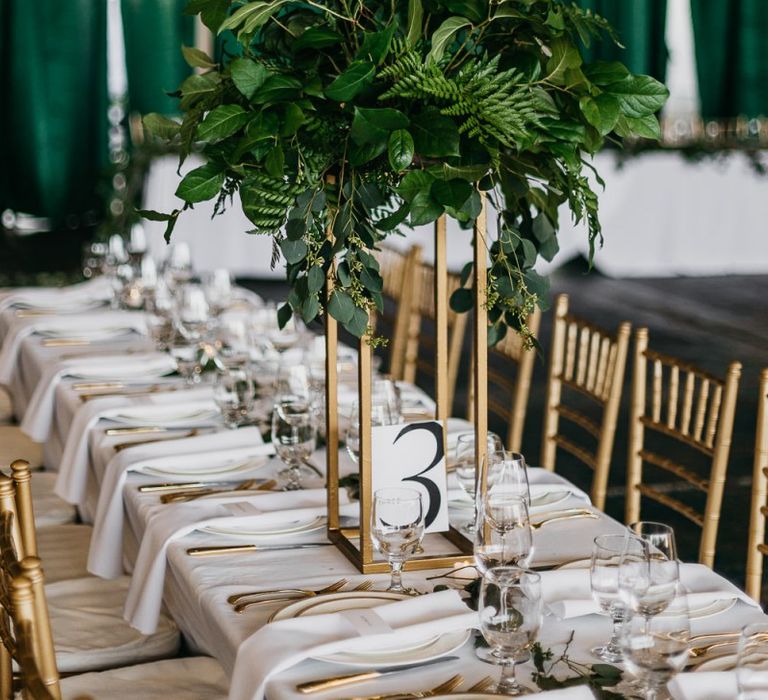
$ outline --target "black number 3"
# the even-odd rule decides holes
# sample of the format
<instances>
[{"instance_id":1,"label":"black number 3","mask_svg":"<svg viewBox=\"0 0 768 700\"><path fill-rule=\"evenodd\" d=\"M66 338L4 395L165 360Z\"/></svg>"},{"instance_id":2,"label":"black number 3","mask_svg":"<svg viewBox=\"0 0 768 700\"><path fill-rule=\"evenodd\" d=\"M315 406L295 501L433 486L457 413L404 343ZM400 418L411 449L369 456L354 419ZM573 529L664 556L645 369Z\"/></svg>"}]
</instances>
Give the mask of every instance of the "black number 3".
<instances>
[{"instance_id":1,"label":"black number 3","mask_svg":"<svg viewBox=\"0 0 768 700\"><path fill-rule=\"evenodd\" d=\"M396 444L400 438L409 433L418 430L427 431L433 435L436 444L434 457L428 466L417 474L404 478L403 481L412 481L420 484L426 489L429 501L425 518L425 527L429 527L439 514L441 506L441 496L439 487L434 481L423 476L437 465L443 458L444 454L443 431L441 424L434 422L411 423L400 431L392 444Z\"/></svg>"}]
</instances>

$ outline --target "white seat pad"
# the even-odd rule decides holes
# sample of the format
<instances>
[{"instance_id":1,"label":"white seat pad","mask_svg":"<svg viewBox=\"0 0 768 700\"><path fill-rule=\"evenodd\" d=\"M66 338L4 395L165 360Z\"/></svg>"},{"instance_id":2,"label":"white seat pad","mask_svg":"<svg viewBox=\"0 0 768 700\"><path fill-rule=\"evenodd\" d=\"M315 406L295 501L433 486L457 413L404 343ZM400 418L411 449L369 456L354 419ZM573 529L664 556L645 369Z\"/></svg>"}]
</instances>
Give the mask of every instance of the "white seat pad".
<instances>
[{"instance_id":1,"label":"white seat pad","mask_svg":"<svg viewBox=\"0 0 768 700\"><path fill-rule=\"evenodd\" d=\"M76 517L75 507L67 503L53 492L57 476L54 472L34 472L31 481L31 486L36 526L39 528L56 525L73 523Z\"/></svg>"},{"instance_id":2,"label":"white seat pad","mask_svg":"<svg viewBox=\"0 0 768 700\"><path fill-rule=\"evenodd\" d=\"M89 673L62 679L61 686L63 700L74 700L79 696L87 696L96 700L214 700L225 700L228 693L228 679L223 669L216 660L206 657L194 657L174 659L122 668L96 673Z\"/></svg>"},{"instance_id":3,"label":"white seat pad","mask_svg":"<svg viewBox=\"0 0 768 700\"><path fill-rule=\"evenodd\" d=\"M77 579L89 576L87 569L87 560L92 530L90 526L78 524L65 524L37 529L38 555L41 559L46 583L52 583L72 579Z\"/></svg>"},{"instance_id":4,"label":"white seat pad","mask_svg":"<svg viewBox=\"0 0 768 700\"><path fill-rule=\"evenodd\" d=\"M66 673L100 670L172 657L178 653L179 633L175 623L165 615L161 615L157 631L151 635L143 635L123 620L123 609L130 582L129 576L107 581L93 576L80 579L47 584L46 590L59 672ZM144 697L137 693L134 697Z\"/></svg>"}]
</instances>

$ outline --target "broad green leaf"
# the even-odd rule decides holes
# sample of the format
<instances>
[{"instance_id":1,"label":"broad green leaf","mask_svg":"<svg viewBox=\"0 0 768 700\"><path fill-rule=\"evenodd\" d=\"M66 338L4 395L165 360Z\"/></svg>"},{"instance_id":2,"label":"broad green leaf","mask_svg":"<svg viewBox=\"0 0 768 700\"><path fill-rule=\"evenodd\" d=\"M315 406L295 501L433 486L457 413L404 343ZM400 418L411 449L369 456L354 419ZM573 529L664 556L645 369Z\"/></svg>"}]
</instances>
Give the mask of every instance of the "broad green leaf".
<instances>
[{"instance_id":1,"label":"broad green leaf","mask_svg":"<svg viewBox=\"0 0 768 700\"><path fill-rule=\"evenodd\" d=\"M234 134L248 122L249 116L241 105L221 105L210 111L202 122L198 125L197 136L199 140L210 143L216 143Z\"/></svg>"},{"instance_id":2,"label":"broad green leaf","mask_svg":"<svg viewBox=\"0 0 768 700\"><path fill-rule=\"evenodd\" d=\"M606 93L602 93L596 97L584 96L579 102L582 112L589 123L604 137L613 130L620 115L619 103L617 99L611 95Z\"/></svg>"},{"instance_id":3,"label":"broad green leaf","mask_svg":"<svg viewBox=\"0 0 768 700\"><path fill-rule=\"evenodd\" d=\"M474 298L471 290L462 287L455 290L452 294L449 300L450 309L458 313L464 313L472 309L474 305Z\"/></svg>"},{"instance_id":4,"label":"broad green leaf","mask_svg":"<svg viewBox=\"0 0 768 700\"><path fill-rule=\"evenodd\" d=\"M448 181L440 180L433 183L430 190L433 198L436 202L448 208L459 210L466 202L472 194L473 190L472 186L466 181L462 179L453 179Z\"/></svg>"},{"instance_id":5,"label":"broad green leaf","mask_svg":"<svg viewBox=\"0 0 768 700\"><path fill-rule=\"evenodd\" d=\"M313 265L310 269L307 276L307 282L309 291L314 294L323 288L325 281L325 275L321 267L317 265Z\"/></svg>"},{"instance_id":6,"label":"broad green leaf","mask_svg":"<svg viewBox=\"0 0 768 700\"><path fill-rule=\"evenodd\" d=\"M662 108L669 95L668 89L661 83L649 76L638 75L610 85L605 88L606 92L612 95L618 100L622 114L630 118L638 118L653 114Z\"/></svg>"},{"instance_id":7,"label":"broad green leaf","mask_svg":"<svg viewBox=\"0 0 768 700\"><path fill-rule=\"evenodd\" d=\"M487 332L487 341L488 347L493 347L505 337L508 331L508 327L502 323L498 323L489 325Z\"/></svg>"},{"instance_id":8,"label":"broad green leaf","mask_svg":"<svg viewBox=\"0 0 768 700\"><path fill-rule=\"evenodd\" d=\"M658 120L655 115L651 114L643 117L636 118L630 117L623 117L623 126L626 133L620 135L625 136L630 135L642 137L650 139L661 139L661 130Z\"/></svg>"},{"instance_id":9,"label":"broad green leaf","mask_svg":"<svg viewBox=\"0 0 768 700\"><path fill-rule=\"evenodd\" d=\"M273 103L286 100L293 100L297 98L301 92L302 86L301 82L296 79L289 76L279 75L270 75L258 91L252 96L252 102L258 104L264 104Z\"/></svg>"},{"instance_id":10,"label":"broad green leaf","mask_svg":"<svg viewBox=\"0 0 768 700\"><path fill-rule=\"evenodd\" d=\"M409 47L413 48L421 38L422 34L423 8L421 0L409 0L408 11L408 28L406 42Z\"/></svg>"},{"instance_id":11,"label":"broad green leaf","mask_svg":"<svg viewBox=\"0 0 768 700\"><path fill-rule=\"evenodd\" d=\"M258 89L261 88L264 83L269 76L269 72L263 65L248 58L236 58L230 64L231 78L237 88L241 94L250 100Z\"/></svg>"},{"instance_id":12,"label":"broad green leaf","mask_svg":"<svg viewBox=\"0 0 768 700\"><path fill-rule=\"evenodd\" d=\"M342 287L346 288L350 286L352 282L352 278L349 271L349 267L347 261L342 261L338 266L336 272L338 281Z\"/></svg>"},{"instance_id":13,"label":"broad green leaf","mask_svg":"<svg viewBox=\"0 0 768 700\"><path fill-rule=\"evenodd\" d=\"M304 237L306 230L306 225L304 220L299 218L290 218L286 225L286 237L290 240L298 240Z\"/></svg>"},{"instance_id":14,"label":"broad green leaf","mask_svg":"<svg viewBox=\"0 0 768 700\"><path fill-rule=\"evenodd\" d=\"M398 210L391 214L380 219L375 225L377 229L384 231L389 231L394 229L406 219L410 211L410 207L408 203L404 203Z\"/></svg>"},{"instance_id":15,"label":"broad green leaf","mask_svg":"<svg viewBox=\"0 0 768 700\"><path fill-rule=\"evenodd\" d=\"M359 145L385 142L390 131L406 128L409 124L408 118L399 110L388 108L376 108L372 109L355 107L354 115L350 133L352 140Z\"/></svg>"},{"instance_id":16,"label":"broad green leaf","mask_svg":"<svg viewBox=\"0 0 768 700\"><path fill-rule=\"evenodd\" d=\"M363 42L357 54L356 58L364 60L369 60L378 65L380 65L389 52L392 40L396 28L393 23L391 26L381 31L375 32L366 32L363 38Z\"/></svg>"},{"instance_id":17,"label":"broad green leaf","mask_svg":"<svg viewBox=\"0 0 768 700\"><path fill-rule=\"evenodd\" d=\"M490 165L485 164L452 166L446 163L441 163L440 165L430 166L428 171L438 179L447 180L458 178L471 182L476 182L483 178L489 171Z\"/></svg>"},{"instance_id":18,"label":"broad green leaf","mask_svg":"<svg viewBox=\"0 0 768 700\"><path fill-rule=\"evenodd\" d=\"M311 27L302 33L300 37L292 45L295 51L306 49L321 49L336 45L343 40L342 36L329 28L320 26L321 27Z\"/></svg>"},{"instance_id":19,"label":"broad green leaf","mask_svg":"<svg viewBox=\"0 0 768 700\"><path fill-rule=\"evenodd\" d=\"M302 319L305 323L309 323L316 318L320 310L320 304L316 294L312 294L305 299L301 305L301 309Z\"/></svg>"},{"instance_id":20,"label":"broad green leaf","mask_svg":"<svg viewBox=\"0 0 768 700\"><path fill-rule=\"evenodd\" d=\"M278 325L280 329L284 328L285 326L291 318L293 314L292 310L289 304L285 303L286 304L281 305L277 311L277 315Z\"/></svg>"},{"instance_id":21,"label":"broad green leaf","mask_svg":"<svg viewBox=\"0 0 768 700\"><path fill-rule=\"evenodd\" d=\"M197 68L204 68L208 69L216 67L216 63L214 63L212 58L207 55L204 51L193 47L182 46L181 51L185 60L190 67Z\"/></svg>"},{"instance_id":22,"label":"broad green leaf","mask_svg":"<svg viewBox=\"0 0 768 700\"><path fill-rule=\"evenodd\" d=\"M143 116L142 121L144 127L147 133L155 137L165 140L170 140L179 134L180 127L179 123L163 115L155 113L150 113Z\"/></svg>"},{"instance_id":23,"label":"broad green leaf","mask_svg":"<svg viewBox=\"0 0 768 700\"><path fill-rule=\"evenodd\" d=\"M281 146L278 142L268 153L264 161L264 166L268 174L275 179L279 179L283 177L284 163L284 154Z\"/></svg>"},{"instance_id":24,"label":"broad green leaf","mask_svg":"<svg viewBox=\"0 0 768 700\"><path fill-rule=\"evenodd\" d=\"M360 281L367 290L371 292L381 292L383 288L383 281L381 275L377 272L366 267L364 267L360 274Z\"/></svg>"},{"instance_id":25,"label":"broad green leaf","mask_svg":"<svg viewBox=\"0 0 768 700\"><path fill-rule=\"evenodd\" d=\"M369 318L367 312L361 308L355 307L352 317L344 326L352 335L359 338L363 336L368 328Z\"/></svg>"},{"instance_id":26,"label":"broad green leaf","mask_svg":"<svg viewBox=\"0 0 768 700\"><path fill-rule=\"evenodd\" d=\"M535 237L538 242L543 243L547 241L555 235L555 228L545 214L541 213L533 220L532 230Z\"/></svg>"},{"instance_id":27,"label":"broad green leaf","mask_svg":"<svg viewBox=\"0 0 768 700\"><path fill-rule=\"evenodd\" d=\"M488 3L484 0L441 0L441 4L445 6L448 11L458 15L465 16L477 24L486 18L487 7Z\"/></svg>"},{"instance_id":28,"label":"broad green leaf","mask_svg":"<svg viewBox=\"0 0 768 700\"><path fill-rule=\"evenodd\" d=\"M211 32L216 33L228 14L230 5L230 0L191 0L184 9L184 13L190 15L199 13L203 23Z\"/></svg>"},{"instance_id":29,"label":"broad green leaf","mask_svg":"<svg viewBox=\"0 0 768 700\"><path fill-rule=\"evenodd\" d=\"M382 141L360 145L353 144L349 152L349 162L353 167L357 167L371 161L379 156L386 151L387 147L386 139Z\"/></svg>"},{"instance_id":30,"label":"broad green leaf","mask_svg":"<svg viewBox=\"0 0 768 700\"><path fill-rule=\"evenodd\" d=\"M528 290L542 299L546 298L549 293L549 282L548 278L542 276L533 270L527 270L524 275L524 279Z\"/></svg>"},{"instance_id":31,"label":"broad green leaf","mask_svg":"<svg viewBox=\"0 0 768 700\"><path fill-rule=\"evenodd\" d=\"M344 72L337 77L325 90L325 94L328 98L336 101L343 102L350 100L368 85L372 82L375 74L375 65L369 61L353 61Z\"/></svg>"},{"instance_id":32,"label":"broad green leaf","mask_svg":"<svg viewBox=\"0 0 768 700\"><path fill-rule=\"evenodd\" d=\"M432 44L429 57L437 63L441 60L445 52L446 48L454 38L458 31L472 24L470 20L464 17L456 16L447 19L439 26L432 36Z\"/></svg>"},{"instance_id":33,"label":"broad green leaf","mask_svg":"<svg viewBox=\"0 0 768 700\"><path fill-rule=\"evenodd\" d=\"M328 304L328 311L339 323L346 324L351 320L355 311L355 305L351 297L345 292L335 288Z\"/></svg>"},{"instance_id":34,"label":"broad green leaf","mask_svg":"<svg viewBox=\"0 0 768 700\"><path fill-rule=\"evenodd\" d=\"M566 74L568 70L578 68L582 63L582 59L578 49L569 39L563 37L554 40L550 47L552 54L551 58L547 62L546 70L548 74L544 79L547 82L557 85L561 85L566 83Z\"/></svg>"},{"instance_id":35,"label":"broad green leaf","mask_svg":"<svg viewBox=\"0 0 768 700\"><path fill-rule=\"evenodd\" d=\"M396 191L405 201L410 203L413 200L417 193L423 190L428 190L435 180L434 176L424 171L415 170L406 174L402 180Z\"/></svg>"},{"instance_id":36,"label":"broad green leaf","mask_svg":"<svg viewBox=\"0 0 768 700\"><path fill-rule=\"evenodd\" d=\"M394 171L399 172L406 169L412 162L414 154L414 144L413 139L409 132L405 129L398 129L390 134L388 142L388 157L390 165Z\"/></svg>"},{"instance_id":37,"label":"broad green leaf","mask_svg":"<svg viewBox=\"0 0 768 700\"><path fill-rule=\"evenodd\" d=\"M249 32L264 24L287 0L274 0L271 2L259 1L247 3L242 6L220 25L218 32L219 34L228 29L235 30L242 26L244 31Z\"/></svg>"},{"instance_id":38,"label":"broad green leaf","mask_svg":"<svg viewBox=\"0 0 768 700\"><path fill-rule=\"evenodd\" d=\"M306 257L308 250L306 243L302 239L296 240L283 239L279 244L286 261L290 264L298 263Z\"/></svg>"},{"instance_id":39,"label":"broad green leaf","mask_svg":"<svg viewBox=\"0 0 768 700\"><path fill-rule=\"evenodd\" d=\"M559 242L557 236L553 235L544 242L539 244L538 248L539 254L542 258L548 262L551 262L559 251Z\"/></svg>"},{"instance_id":40,"label":"broad green leaf","mask_svg":"<svg viewBox=\"0 0 768 700\"><path fill-rule=\"evenodd\" d=\"M195 74L190 76L183 81L180 87L181 97L180 105L181 109L186 110L202 98L210 96L218 91L220 84L220 79L217 73L208 73L210 74L200 75Z\"/></svg>"},{"instance_id":41,"label":"broad green leaf","mask_svg":"<svg viewBox=\"0 0 768 700\"><path fill-rule=\"evenodd\" d=\"M434 201L427 189L416 194L411 203L410 214L410 223L414 226L421 225L433 222L444 213L444 207Z\"/></svg>"},{"instance_id":42,"label":"broad green leaf","mask_svg":"<svg viewBox=\"0 0 768 700\"><path fill-rule=\"evenodd\" d=\"M629 77L629 71L622 63L614 62L596 61L596 62L584 65L582 69L587 79L596 85L600 86L604 86L619 82Z\"/></svg>"},{"instance_id":43,"label":"broad green leaf","mask_svg":"<svg viewBox=\"0 0 768 700\"><path fill-rule=\"evenodd\" d=\"M218 194L225 180L225 172L222 166L210 162L189 172L182 180L176 190L176 196L189 203L196 203L211 199Z\"/></svg>"},{"instance_id":44,"label":"broad green leaf","mask_svg":"<svg viewBox=\"0 0 768 700\"><path fill-rule=\"evenodd\" d=\"M280 136L291 136L296 133L305 120L305 115L302 109L296 103L286 103L284 107L284 120L280 130Z\"/></svg>"},{"instance_id":45,"label":"broad green leaf","mask_svg":"<svg viewBox=\"0 0 768 700\"><path fill-rule=\"evenodd\" d=\"M439 157L460 155L459 147L460 139L457 126L451 118L443 115L436 108L428 108L419 115L413 118L410 131L414 139L415 150L419 155L427 157Z\"/></svg>"}]
</instances>

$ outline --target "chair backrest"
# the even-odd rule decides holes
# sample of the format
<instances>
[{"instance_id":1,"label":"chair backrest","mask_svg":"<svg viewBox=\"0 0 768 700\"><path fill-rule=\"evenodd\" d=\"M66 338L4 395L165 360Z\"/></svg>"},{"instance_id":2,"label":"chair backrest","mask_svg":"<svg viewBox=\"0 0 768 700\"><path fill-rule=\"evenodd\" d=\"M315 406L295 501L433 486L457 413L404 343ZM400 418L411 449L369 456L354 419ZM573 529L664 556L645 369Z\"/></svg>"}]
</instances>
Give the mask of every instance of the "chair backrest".
<instances>
[{"instance_id":1,"label":"chair backrest","mask_svg":"<svg viewBox=\"0 0 768 700\"><path fill-rule=\"evenodd\" d=\"M630 523L640 519L642 496L668 507L702 528L698 561L711 567L714 562L715 548L732 435L735 409L741 366L738 362L731 363L723 380L673 357L655 352L648 348L648 329L640 328L635 333L626 500L626 521ZM708 467L708 474L702 474L693 468L645 447L646 435L650 431L669 438L703 455ZM703 511L671 495L671 487L660 488L645 481L643 477L644 462L671 475L677 488L682 487L707 494ZM648 402L648 382L652 385Z\"/></svg>"},{"instance_id":2,"label":"chair backrest","mask_svg":"<svg viewBox=\"0 0 768 700\"><path fill-rule=\"evenodd\" d=\"M534 366L536 358L535 347L526 347L521 336L510 330L501 341L489 349L488 367L487 372L489 388L488 395L488 414L498 416L507 426L505 440L506 448L513 452L522 452L522 441ZM541 313L538 308L527 318L527 325L533 335L537 337L540 327ZM467 406L467 417L470 422L474 420L474 377L470 374L470 389ZM500 400L499 395L508 396L508 400ZM515 365L515 369L510 371L509 363Z\"/></svg>"},{"instance_id":3,"label":"chair backrest","mask_svg":"<svg viewBox=\"0 0 768 700\"><path fill-rule=\"evenodd\" d=\"M541 458L541 465L548 470L555 470L558 447L594 470L591 497L593 504L600 509L604 508L627 357L631 325L627 321L620 324L617 333L613 335L583 320L568 314L569 301L567 295L561 294L556 298L551 342ZM579 430L589 434L588 442L564 435L562 420ZM589 408L581 408L578 402L570 399L571 393L585 398ZM596 421L594 414L600 415Z\"/></svg>"},{"instance_id":4,"label":"chair backrest","mask_svg":"<svg viewBox=\"0 0 768 700\"><path fill-rule=\"evenodd\" d=\"M415 292L417 268L421 257L421 246L413 245L407 252L383 245L375 254L378 261L383 282L383 295L396 306L392 314L386 309L380 316L385 321L391 330L392 335L389 350L389 362L388 373L394 381L404 379L404 370L412 316L415 304Z\"/></svg>"},{"instance_id":5,"label":"chair backrest","mask_svg":"<svg viewBox=\"0 0 768 700\"><path fill-rule=\"evenodd\" d=\"M434 353L435 343L431 335L421 333L423 319L435 322L436 314L434 293L435 269L433 265L424 262L417 264L415 299L414 306L409 326L409 333L405 359L404 379L412 383L416 382L417 370L435 378ZM447 406L452 407L466 327L468 318L467 314L457 313L449 308L447 314L448 336L448 377ZM447 273L447 298L461 285L460 275L453 273ZM419 349L428 351L424 357L420 357Z\"/></svg>"},{"instance_id":6,"label":"chair backrest","mask_svg":"<svg viewBox=\"0 0 768 700\"><path fill-rule=\"evenodd\" d=\"M761 598L763 563L763 558L768 552L768 545L765 540L766 532L766 519L768 512L768 368L761 372L758 403L756 437L753 472L751 510L748 540L748 549L745 591L758 602Z\"/></svg>"}]
</instances>

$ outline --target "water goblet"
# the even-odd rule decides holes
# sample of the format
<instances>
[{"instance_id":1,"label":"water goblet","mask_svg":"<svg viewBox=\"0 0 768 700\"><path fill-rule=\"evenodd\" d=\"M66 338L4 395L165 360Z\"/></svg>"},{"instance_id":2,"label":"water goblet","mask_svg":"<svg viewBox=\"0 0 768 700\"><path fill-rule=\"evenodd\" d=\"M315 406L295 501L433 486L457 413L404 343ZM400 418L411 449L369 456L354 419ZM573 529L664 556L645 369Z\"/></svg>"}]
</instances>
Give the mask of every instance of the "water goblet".
<instances>
[{"instance_id":1,"label":"water goblet","mask_svg":"<svg viewBox=\"0 0 768 700\"><path fill-rule=\"evenodd\" d=\"M621 626L626 613L625 606L619 595L619 567L625 546L626 534L608 534L595 537L593 547L590 569L590 580L592 595L602 611L610 615L613 623L613 634L607 644L592 648L592 653L602 660L611 663L621 662L622 658L620 643Z\"/></svg>"},{"instance_id":2,"label":"water goblet","mask_svg":"<svg viewBox=\"0 0 768 700\"><path fill-rule=\"evenodd\" d=\"M345 443L348 454L355 463L359 463L360 435L359 405L357 401L354 401L350 412L349 421L345 435ZM397 424L399 416L393 415L388 404L384 403L372 403L371 408L371 427Z\"/></svg>"},{"instance_id":3,"label":"water goblet","mask_svg":"<svg viewBox=\"0 0 768 700\"><path fill-rule=\"evenodd\" d=\"M192 386L201 382L202 365L202 352L198 343L176 335L170 345L169 350L170 354L176 362L178 372L188 385Z\"/></svg>"},{"instance_id":4,"label":"water goblet","mask_svg":"<svg viewBox=\"0 0 768 700\"><path fill-rule=\"evenodd\" d=\"M739 693L739 700L763 700L768 697L768 622L759 622L744 626L739 641L736 673Z\"/></svg>"},{"instance_id":5,"label":"water goblet","mask_svg":"<svg viewBox=\"0 0 768 700\"><path fill-rule=\"evenodd\" d=\"M675 536L673 528L665 524L652 521L638 521L628 525L628 528L634 536L646 542L650 545L651 551L656 556L670 560L678 560Z\"/></svg>"},{"instance_id":6,"label":"water goblet","mask_svg":"<svg viewBox=\"0 0 768 700\"><path fill-rule=\"evenodd\" d=\"M378 551L386 557L391 568L391 581L387 590L393 592L409 592L402 586L402 569L404 564L418 549L424 534L424 511L421 493L415 489L394 487L379 489L374 494L371 516L371 534L374 545Z\"/></svg>"},{"instance_id":7,"label":"water goblet","mask_svg":"<svg viewBox=\"0 0 768 700\"><path fill-rule=\"evenodd\" d=\"M214 401L219 408L226 426L231 429L235 429L250 422L255 403L255 391L253 382L247 367L241 364L233 364L217 370L214 385Z\"/></svg>"},{"instance_id":8,"label":"water goblet","mask_svg":"<svg viewBox=\"0 0 768 700\"><path fill-rule=\"evenodd\" d=\"M209 329L210 309L202 289L199 285L190 284L184 286L181 290L176 309L176 319L179 329L183 335L191 340L200 341L205 339Z\"/></svg>"},{"instance_id":9,"label":"water goblet","mask_svg":"<svg viewBox=\"0 0 768 700\"><path fill-rule=\"evenodd\" d=\"M316 431L312 410L308 401L294 398L285 397L274 404L272 423L272 442L281 461L287 465L286 469L280 471L279 475L284 484L284 490L298 490L304 488L303 483L305 479L317 476L315 471L306 466L315 448L316 440Z\"/></svg>"},{"instance_id":10,"label":"water goblet","mask_svg":"<svg viewBox=\"0 0 768 700\"><path fill-rule=\"evenodd\" d=\"M496 494L492 497L478 501L478 511L475 529L473 550L476 566L483 573L494 567L513 565L524 568L529 565L533 557L533 541L527 505L523 499L507 494Z\"/></svg>"},{"instance_id":11,"label":"water goblet","mask_svg":"<svg viewBox=\"0 0 768 700\"><path fill-rule=\"evenodd\" d=\"M474 431L458 434L454 456L454 473L461 488L473 499L473 511L472 518L462 526L461 531L470 535L474 533L477 510L476 491L477 487L478 473L476 458L475 437ZM503 444L500 438L490 431L487 435L487 453L496 453L503 449Z\"/></svg>"},{"instance_id":12,"label":"water goblet","mask_svg":"<svg viewBox=\"0 0 768 700\"><path fill-rule=\"evenodd\" d=\"M479 597L478 606L481 633L491 647L502 668L501 677L496 692L501 695L518 696L532 692L518 683L515 676L515 666L528 652L536 639L542 620L541 578L539 574L516 567L501 566L491 568L484 573Z\"/></svg>"},{"instance_id":13,"label":"water goblet","mask_svg":"<svg viewBox=\"0 0 768 700\"><path fill-rule=\"evenodd\" d=\"M643 615L628 611L621 629L620 646L626 668L637 678L646 700L656 700L659 692L672 678L675 674L683 670L688 657L690 634L689 614L686 594L680 585L674 587L673 595L666 605L663 613L648 618Z\"/></svg>"},{"instance_id":14,"label":"water goblet","mask_svg":"<svg viewBox=\"0 0 768 700\"><path fill-rule=\"evenodd\" d=\"M217 269L203 275L202 283L205 296L211 310L214 315L219 315L231 304L232 298L232 276L228 269Z\"/></svg>"}]
</instances>

